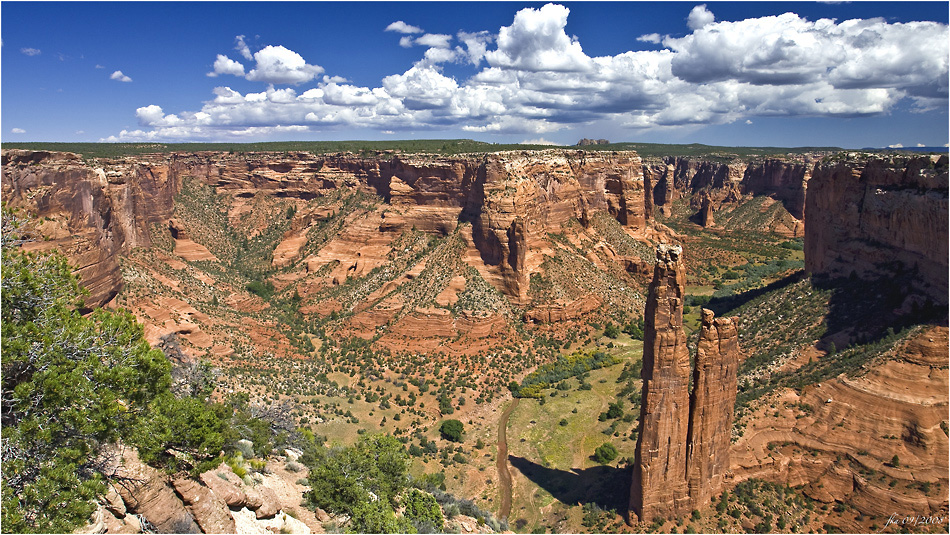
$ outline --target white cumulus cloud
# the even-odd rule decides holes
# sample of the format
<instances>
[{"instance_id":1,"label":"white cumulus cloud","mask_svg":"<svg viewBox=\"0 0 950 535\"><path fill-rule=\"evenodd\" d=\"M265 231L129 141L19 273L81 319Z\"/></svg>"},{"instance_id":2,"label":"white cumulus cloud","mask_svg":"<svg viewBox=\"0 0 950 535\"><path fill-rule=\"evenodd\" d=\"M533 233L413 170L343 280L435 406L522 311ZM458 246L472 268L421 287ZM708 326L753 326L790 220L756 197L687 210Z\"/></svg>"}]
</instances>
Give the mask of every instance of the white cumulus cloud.
<instances>
[{"instance_id":1,"label":"white cumulus cloud","mask_svg":"<svg viewBox=\"0 0 950 535\"><path fill-rule=\"evenodd\" d=\"M472 32L466 32L462 31L457 34L457 38L466 46L464 50L458 47L459 54L464 55L472 65L478 66L484 57L488 46L495 39L488 31Z\"/></svg>"},{"instance_id":2,"label":"white cumulus cloud","mask_svg":"<svg viewBox=\"0 0 950 535\"><path fill-rule=\"evenodd\" d=\"M116 70L110 75L110 79L122 82L132 82L132 80L128 75L123 74L121 70Z\"/></svg>"},{"instance_id":3,"label":"white cumulus cloud","mask_svg":"<svg viewBox=\"0 0 950 535\"><path fill-rule=\"evenodd\" d=\"M20 49L20 52L28 56L36 56L41 54L41 50L39 49L26 47Z\"/></svg>"},{"instance_id":4,"label":"white cumulus cloud","mask_svg":"<svg viewBox=\"0 0 950 535\"><path fill-rule=\"evenodd\" d=\"M430 47L441 48L447 48L453 36L442 34L426 34L415 39L414 44Z\"/></svg>"},{"instance_id":5,"label":"white cumulus cloud","mask_svg":"<svg viewBox=\"0 0 950 535\"><path fill-rule=\"evenodd\" d=\"M401 20L392 23L388 25L385 29L385 31L391 31L406 34L410 34L423 33L423 30L421 28L408 24Z\"/></svg>"},{"instance_id":6,"label":"white cumulus cloud","mask_svg":"<svg viewBox=\"0 0 950 535\"><path fill-rule=\"evenodd\" d=\"M300 84L311 80L324 72L323 68L317 65L310 65L297 53L282 46L268 45L253 55L256 65L246 76L247 80L281 84Z\"/></svg>"},{"instance_id":7,"label":"white cumulus cloud","mask_svg":"<svg viewBox=\"0 0 950 535\"><path fill-rule=\"evenodd\" d=\"M526 8L521 10L516 14L512 26L501 27L497 40L498 50L486 52L486 58L491 66L527 71L572 72L587 72L591 67L591 59L585 55L579 42L575 39L568 36L564 31L569 13L569 8L555 4L547 4L540 9Z\"/></svg>"},{"instance_id":8,"label":"white cumulus cloud","mask_svg":"<svg viewBox=\"0 0 950 535\"><path fill-rule=\"evenodd\" d=\"M694 7L690 12L687 18L687 25L692 30L698 30L714 22L715 18L714 14L708 10L705 4L701 4Z\"/></svg>"},{"instance_id":9,"label":"white cumulus cloud","mask_svg":"<svg viewBox=\"0 0 950 535\"><path fill-rule=\"evenodd\" d=\"M27 132L23 129L19 128L12 128L11 131L11 133L16 134L23 134Z\"/></svg>"},{"instance_id":10,"label":"white cumulus cloud","mask_svg":"<svg viewBox=\"0 0 950 535\"><path fill-rule=\"evenodd\" d=\"M226 74L238 76L244 76L245 72L244 65L231 59L224 55L218 54L214 63L212 72L207 73L207 76L211 77L215 77L222 74Z\"/></svg>"},{"instance_id":11,"label":"white cumulus cloud","mask_svg":"<svg viewBox=\"0 0 950 535\"><path fill-rule=\"evenodd\" d=\"M889 23L882 19L837 21L825 19L810 21L794 13L732 21L717 21L704 5L695 6L686 23L689 31L679 38L654 34L641 35L637 41L660 45L659 50L638 50L597 57L586 56L578 39L567 34L568 8L551 3L539 8L525 8L515 13L511 24L492 31L459 31L453 36L431 33L398 21L386 29L401 34L400 45L427 47L410 69L385 76L376 84L356 85L338 74L324 74L324 69L283 46L268 46L251 55L242 35L235 39L240 53L255 65L246 75L244 64L219 54L212 74L231 74L267 84L266 89L242 93L228 86L216 87L198 110L168 114L156 103L136 110L140 129L123 131L106 141L247 139L283 133L362 129L400 133L450 129L478 133L507 133L542 142L545 134L580 125L610 124L615 129L677 129L729 123L750 124L758 117L793 116L825 117L887 114L903 101L919 110L948 108L948 26L930 22ZM457 61L448 77L441 65ZM301 85L297 88L276 89L279 84Z\"/></svg>"},{"instance_id":12,"label":"white cumulus cloud","mask_svg":"<svg viewBox=\"0 0 950 535\"><path fill-rule=\"evenodd\" d=\"M700 84L730 80L756 85L808 85L818 82L828 82L834 91L851 89L866 90L886 88L903 92L920 99L947 98L948 46L947 26L933 22L887 23L884 19L851 20L840 23L827 19L811 22L791 12L780 15L732 22L711 23L682 38L663 41L676 53L672 61L672 73L685 81Z\"/></svg>"}]
</instances>

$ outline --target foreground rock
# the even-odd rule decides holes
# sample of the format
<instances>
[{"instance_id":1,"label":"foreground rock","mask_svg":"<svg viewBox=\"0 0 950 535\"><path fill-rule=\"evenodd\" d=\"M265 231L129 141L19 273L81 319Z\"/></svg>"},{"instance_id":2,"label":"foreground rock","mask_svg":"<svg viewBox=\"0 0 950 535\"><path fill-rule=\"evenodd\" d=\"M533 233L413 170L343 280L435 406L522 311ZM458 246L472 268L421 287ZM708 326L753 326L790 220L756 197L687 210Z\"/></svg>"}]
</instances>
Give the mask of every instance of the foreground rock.
<instances>
[{"instance_id":1,"label":"foreground rock","mask_svg":"<svg viewBox=\"0 0 950 535\"><path fill-rule=\"evenodd\" d=\"M135 450L122 450L113 469L115 481L100 501L100 506L80 533L139 533L153 531L161 533L301 533L323 532L319 516L328 519L322 511L312 511L299 507L305 488L296 483L304 474L283 470L283 460L268 463L269 475L256 474L244 480L237 477L226 464L204 473L197 479L170 476L139 461Z\"/></svg>"}]
</instances>

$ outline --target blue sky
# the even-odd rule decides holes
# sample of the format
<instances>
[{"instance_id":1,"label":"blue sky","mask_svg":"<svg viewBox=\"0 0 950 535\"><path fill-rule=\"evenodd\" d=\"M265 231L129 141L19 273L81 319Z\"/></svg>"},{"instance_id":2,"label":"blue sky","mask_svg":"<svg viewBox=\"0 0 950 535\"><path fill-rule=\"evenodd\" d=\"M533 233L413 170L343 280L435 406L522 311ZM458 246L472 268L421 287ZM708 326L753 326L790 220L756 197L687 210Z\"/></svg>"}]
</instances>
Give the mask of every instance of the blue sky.
<instances>
[{"instance_id":1,"label":"blue sky","mask_svg":"<svg viewBox=\"0 0 950 535\"><path fill-rule=\"evenodd\" d=\"M584 137L626 141L731 145L944 146L948 141L948 10L946 2L781 3L777 2L573 2L547 3L495 2L171 2L4 2L0 5L2 44L0 67L0 138L4 141L219 141L464 138L495 142L543 141L569 145Z\"/></svg>"}]
</instances>

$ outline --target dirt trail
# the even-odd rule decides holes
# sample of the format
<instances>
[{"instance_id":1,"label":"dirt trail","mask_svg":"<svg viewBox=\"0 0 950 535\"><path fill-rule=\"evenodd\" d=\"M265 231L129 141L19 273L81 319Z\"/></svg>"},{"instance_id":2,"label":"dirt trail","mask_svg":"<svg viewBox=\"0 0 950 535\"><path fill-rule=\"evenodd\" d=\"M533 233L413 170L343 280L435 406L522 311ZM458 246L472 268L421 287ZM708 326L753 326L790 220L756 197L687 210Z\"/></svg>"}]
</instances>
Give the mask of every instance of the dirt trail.
<instances>
[{"instance_id":1,"label":"dirt trail","mask_svg":"<svg viewBox=\"0 0 950 535\"><path fill-rule=\"evenodd\" d=\"M512 477L509 470L508 461L507 434L507 427L510 415L517 406L520 398L515 398L511 404L504 411L499 422L499 429L497 445L497 453L496 466L500 483L501 503L498 516L502 519L507 519L511 511L512 499Z\"/></svg>"}]
</instances>

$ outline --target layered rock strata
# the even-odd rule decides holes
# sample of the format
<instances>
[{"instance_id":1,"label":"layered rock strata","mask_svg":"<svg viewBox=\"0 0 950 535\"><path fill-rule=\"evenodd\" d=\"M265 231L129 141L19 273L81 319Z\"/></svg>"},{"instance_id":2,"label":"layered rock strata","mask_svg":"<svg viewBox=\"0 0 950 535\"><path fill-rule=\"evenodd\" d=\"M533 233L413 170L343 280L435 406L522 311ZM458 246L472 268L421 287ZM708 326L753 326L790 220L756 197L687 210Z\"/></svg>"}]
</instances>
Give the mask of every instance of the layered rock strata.
<instances>
[{"instance_id":1,"label":"layered rock strata","mask_svg":"<svg viewBox=\"0 0 950 535\"><path fill-rule=\"evenodd\" d=\"M306 202L338 188L356 188L381 196L390 208L372 231L387 242L404 230L414 229L441 235L451 234L461 223L471 224L471 247L476 250L477 268L490 283L519 305L527 304L530 275L543 262L542 244L573 217L586 224L594 212L606 211L635 235L647 231L648 220L640 158L634 152L602 153L558 150L450 157L381 155L376 158L362 158L351 154L317 155L302 152L281 154L231 154L207 152L157 155L85 163L75 154L9 150L3 153L3 196L13 206L27 207L45 224L41 231L52 238L33 247L45 249L60 248L77 267L83 285L90 290L89 306L100 306L108 301L123 287L117 259L134 247L151 245L150 227L158 223L176 233L176 253L188 260L214 260L215 256L187 236L187 231L177 222L170 222L183 177L192 176L234 200L233 213L252 208L237 205L260 194ZM274 254L274 267L288 266L299 258L309 224L292 228ZM352 244L341 244L352 253Z\"/></svg>"},{"instance_id":2,"label":"layered rock strata","mask_svg":"<svg viewBox=\"0 0 950 535\"><path fill-rule=\"evenodd\" d=\"M91 293L85 300L89 307L101 306L111 300L122 287L119 257L127 254L132 247L151 245L150 226L157 223L167 224L173 213L173 199L179 188L174 161L155 163L136 160L100 167L86 165L77 154L15 150L4 150L2 156L2 190L4 201L12 207L30 207L39 223L38 230L44 234L45 240L27 244L26 249L37 251L61 250L75 267L81 283Z\"/></svg>"},{"instance_id":3,"label":"layered rock strata","mask_svg":"<svg viewBox=\"0 0 950 535\"><path fill-rule=\"evenodd\" d=\"M631 490L630 520L650 521L658 517L670 518L686 514L720 492L729 466L730 434L724 430L731 429L736 396L739 353L737 322L735 318L715 318L711 311L703 309L701 331L693 376L693 391L689 392L690 363L682 322L685 270L681 247L662 244L656 250L657 259L646 305L640 425Z\"/></svg>"},{"instance_id":4,"label":"layered rock strata","mask_svg":"<svg viewBox=\"0 0 950 535\"><path fill-rule=\"evenodd\" d=\"M848 277L852 274L865 279L905 277L910 279L916 289L935 303L945 305L948 301L948 197L948 156L930 157L875 159L817 166L811 179L805 205L805 216L808 222L805 231L805 254L806 270L813 274Z\"/></svg>"}]
</instances>

